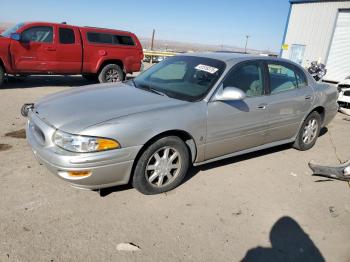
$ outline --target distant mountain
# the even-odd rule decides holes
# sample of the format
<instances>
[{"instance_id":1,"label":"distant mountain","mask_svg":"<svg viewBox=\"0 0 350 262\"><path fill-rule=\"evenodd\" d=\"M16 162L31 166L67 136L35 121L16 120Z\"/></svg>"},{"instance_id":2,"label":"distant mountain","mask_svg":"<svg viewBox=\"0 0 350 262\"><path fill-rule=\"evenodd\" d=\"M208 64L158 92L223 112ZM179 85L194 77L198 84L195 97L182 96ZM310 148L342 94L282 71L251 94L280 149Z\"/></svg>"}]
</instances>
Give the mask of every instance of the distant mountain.
<instances>
[{"instance_id":1,"label":"distant mountain","mask_svg":"<svg viewBox=\"0 0 350 262\"><path fill-rule=\"evenodd\" d=\"M0 22L0 33L4 31L8 28L12 26L13 24L14 23Z\"/></svg>"},{"instance_id":2,"label":"distant mountain","mask_svg":"<svg viewBox=\"0 0 350 262\"><path fill-rule=\"evenodd\" d=\"M168 51L183 52L189 52L194 51L192 52L205 51L212 51L233 52L244 53L245 49L240 47L225 45L214 45L194 43L189 43L177 41L170 40L154 39L154 50ZM151 50L151 38L141 37L140 38L141 43L144 49ZM247 53L254 54L259 54L263 53L266 54L277 55L276 53L268 50L263 50L247 49Z\"/></svg>"}]
</instances>

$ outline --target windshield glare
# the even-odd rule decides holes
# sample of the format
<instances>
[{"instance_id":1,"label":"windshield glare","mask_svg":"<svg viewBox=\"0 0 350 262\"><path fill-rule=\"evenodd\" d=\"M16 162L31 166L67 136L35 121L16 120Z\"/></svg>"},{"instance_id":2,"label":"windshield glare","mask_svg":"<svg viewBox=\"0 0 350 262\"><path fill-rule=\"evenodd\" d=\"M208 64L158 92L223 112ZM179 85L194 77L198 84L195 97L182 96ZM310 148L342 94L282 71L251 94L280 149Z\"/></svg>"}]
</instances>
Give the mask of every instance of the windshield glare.
<instances>
[{"instance_id":1,"label":"windshield glare","mask_svg":"<svg viewBox=\"0 0 350 262\"><path fill-rule=\"evenodd\" d=\"M1 36L6 37L10 37L12 33L14 33L25 24L23 23L19 23L14 26L9 28L3 32L2 31Z\"/></svg>"},{"instance_id":2,"label":"windshield glare","mask_svg":"<svg viewBox=\"0 0 350 262\"><path fill-rule=\"evenodd\" d=\"M136 87L157 90L167 95L167 96L182 100L195 101L202 99L210 90L221 76L225 68L225 63L221 61L214 59L190 56L177 56L166 59L162 62L155 65L135 78L134 81Z\"/></svg>"}]
</instances>

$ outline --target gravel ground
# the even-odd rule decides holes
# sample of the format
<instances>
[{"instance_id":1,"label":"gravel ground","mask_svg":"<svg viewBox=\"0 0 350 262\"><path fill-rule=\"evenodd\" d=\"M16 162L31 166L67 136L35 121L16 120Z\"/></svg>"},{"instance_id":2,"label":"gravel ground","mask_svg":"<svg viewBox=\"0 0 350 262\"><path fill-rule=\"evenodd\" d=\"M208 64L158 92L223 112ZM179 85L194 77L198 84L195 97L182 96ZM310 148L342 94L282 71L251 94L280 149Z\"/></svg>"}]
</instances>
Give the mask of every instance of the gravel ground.
<instances>
[{"instance_id":1,"label":"gravel ground","mask_svg":"<svg viewBox=\"0 0 350 262\"><path fill-rule=\"evenodd\" d=\"M75 189L58 179L37 163L20 130L24 128L25 120L19 113L21 105L25 102L31 102L47 94L89 83L78 77L29 77L23 81L9 81L0 91L0 154L0 261L236 261L284 261L287 256L293 261L350 261L350 187L346 182L328 181L312 176L307 164L311 160L325 164L334 164L350 159L350 142L349 138L350 118L339 114L323 133L314 148L305 152L298 152L287 145L198 167L192 168L186 182L176 189L165 194L150 196L144 196L128 186L113 188L104 192L104 198L95 192ZM139 251L128 252L120 250L120 243L132 243L140 247ZM14 138L4 135L16 131Z\"/></svg>"}]
</instances>

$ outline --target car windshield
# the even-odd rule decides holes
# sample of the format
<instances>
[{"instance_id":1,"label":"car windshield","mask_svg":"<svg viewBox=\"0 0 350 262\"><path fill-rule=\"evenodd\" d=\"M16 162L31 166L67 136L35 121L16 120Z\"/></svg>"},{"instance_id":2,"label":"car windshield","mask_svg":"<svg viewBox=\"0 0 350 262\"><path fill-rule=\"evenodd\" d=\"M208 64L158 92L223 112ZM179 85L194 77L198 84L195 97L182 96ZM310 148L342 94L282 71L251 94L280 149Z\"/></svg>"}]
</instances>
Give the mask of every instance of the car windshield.
<instances>
[{"instance_id":1,"label":"car windshield","mask_svg":"<svg viewBox=\"0 0 350 262\"><path fill-rule=\"evenodd\" d=\"M214 59L190 56L176 56L167 59L162 62L155 65L134 79L134 83L137 88L146 89L150 91L157 91L171 97L182 100L191 101L197 101L203 98L210 90L218 80L225 69L225 63L221 61Z\"/></svg>"},{"instance_id":2,"label":"car windshield","mask_svg":"<svg viewBox=\"0 0 350 262\"><path fill-rule=\"evenodd\" d=\"M3 32L2 31L1 36L6 37L10 37L12 33L14 33L25 24L23 23L19 23L14 26L9 28Z\"/></svg>"}]
</instances>

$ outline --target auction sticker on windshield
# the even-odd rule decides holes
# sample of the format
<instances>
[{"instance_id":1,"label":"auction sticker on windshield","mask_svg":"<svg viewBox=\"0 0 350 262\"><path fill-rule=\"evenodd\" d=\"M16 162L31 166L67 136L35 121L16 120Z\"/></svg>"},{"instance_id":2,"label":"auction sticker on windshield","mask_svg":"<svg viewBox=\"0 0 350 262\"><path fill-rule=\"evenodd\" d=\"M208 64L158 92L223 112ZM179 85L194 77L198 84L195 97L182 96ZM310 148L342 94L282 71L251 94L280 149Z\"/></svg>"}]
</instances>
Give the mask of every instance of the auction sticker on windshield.
<instances>
[{"instance_id":1,"label":"auction sticker on windshield","mask_svg":"<svg viewBox=\"0 0 350 262\"><path fill-rule=\"evenodd\" d=\"M196 66L195 69L207 72L211 74L217 73L216 72L220 69L211 66L200 64Z\"/></svg>"}]
</instances>

